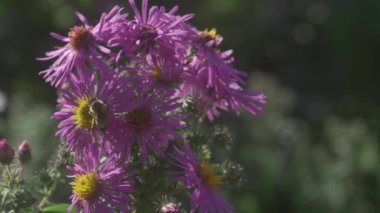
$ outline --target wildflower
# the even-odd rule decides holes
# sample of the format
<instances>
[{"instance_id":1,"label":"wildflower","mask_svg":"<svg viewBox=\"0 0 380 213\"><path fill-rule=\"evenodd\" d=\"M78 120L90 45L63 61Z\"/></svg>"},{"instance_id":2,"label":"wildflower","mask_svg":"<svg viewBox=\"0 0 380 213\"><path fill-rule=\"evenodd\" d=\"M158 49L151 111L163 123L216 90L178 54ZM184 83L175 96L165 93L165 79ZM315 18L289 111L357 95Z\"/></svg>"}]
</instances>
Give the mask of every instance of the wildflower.
<instances>
[{"instance_id":1,"label":"wildflower","mask_svg":"<svg viewBox=\"0 0 380 213\"><path fill-rule=\"evenodd\" d=\"M133 20L130 23L127 28L122 29L121 33L113 39L113 44L123 47L124 50L130 57L135 58L140 53L147 53L153 48L157 48L163 51L167 51L172 52L173 50L185 52L187 47L184 44L188 37L188 31L182 29L184 23L193 17L192 13L182 16L175 15L179 7L175 7L167 13L164 7L153 6L148 10L148 0L143 0L141 11L138 9L134 0L128 0L131 6L135 15Z\"/></svg>"},{"instance_id":2,"label":"wildflower","mask_svg":"<svg viewBox=\"0 0 380 213\"><path fill-rule=\"evenodd\" d=\"M40 72L46 80L56 87L60 87L69 80L70 80L75 68L81 71L86 70L82 68L85 67L89 64L94 68L102 70L108 66L100 59L104 55L108 55L112 52L104 46L109 38L116 29L118 23L123 21L125 19L126 15L120 13L120 7L114 7L108 14L104 13L99 23L94 26L91 26L85 17L78 12L76 14L82 23L82 26L75 26L70 29L67 37L54 33L50 34L55 38L65 43L65 45L60 47L55 50L46 53L46 57L38 59L41 60L50 60L55 59L54 63L47 69Z\"/></svg>"},{"instance_id":3,"label":"wildflower","mask_svg":"<svg viewBox=\"0 0 380 213\"><path fill-rule=\"evenodd\" d=\"M128 14L124 12L123 13L124 8L118 6L114 6L108 13L103 13L102 17L100 18L104 20L103 26L98 26L102 28L100 30L99 28L99 33L98 35L102 41L107 41L107 45L109 42L116 33L127 24L128 24L128 19L127 21Z\"/></svg>"},{"instance_id":4,"label":"wildflower","mask_svg":"<svg viewBox=\"0 0 380 213\"><path fill-rule=\"evenodd\" d=\"M0 161L3 165L10 164L13 159L15 153L13 149L10 145L7 140L3 139L1 140L0 141Z\"/></svg>"},{"instance_id":5,"label":"wildflower","mask_svg":"<svg viewBox=\"0 0 380 213\"><path fill-rule=\"evenodd\" d=\"M175 92L182 81L183 66L176 57L162 53L164 54L152 54L148 56L140 66L142 68L126 68L130 71L137 76L138 80L139 87L146 90L157 90L163 92L169 92L167 91Z\"/></svg>"},{"instance_id":6,"label":"wildflower","mask_svg":"<svg viewBox=\"0 0 380 213\"><path fill-rule=\"evenodd\" d=\"M28 141L24 140L24 142L23 140L18 148L18 152L17 153L19 161L23 164L24 164L31 160L32 156L31 153L31 149L29 144Z\"/></svg>"},{"instance_id":7,"label":"wildflower","mask_svg":"<svg viewBox=\"0 0 380 213\"><path fill-rule=\"evenodd\" d=\"M220 196L216 190L217 186L222 183L222 178L216 172L212 165L207 162L199 162L191 150L187 142L184 142L182 148L174 147L174 152L170 155L173 164L179 168L179 170L168 173L171 175L178 181L184 184L187 189L194 189L190 199L191 206L194 213L197 209L201 213L228 213L233 212L233 207Z\"/></svg>"},{"instance_id":8,"label":"wildflower","mask_svg":"<svg viewBox=\"0 0 380 213\"><path fill-rule=\"evenodd\" d=\"M125 104L127 106L126 98L129 94L126 89L119 89L118 86L123 82L121 78L116 76L111 72L107 72L98 78L96 73L84 72L87 73L75 78L68 88L62 90L58 103L62 107L59 111L53 114L53 118L60 120L58 127L59 129L57 133L62 139L66 139L70 150L74 151L78 154L95 149L93 147L101 146L108 151L112 151L115 146L120 146L126 143L124 134L121 130L122 121L116 114L123 112Z\"/></svg>"},{"instance_id":9,"label":"wildflower","mask_svg":"<svg viewBox=\"0 0 380 213\"><path fill-rule=\"evenodd\" d=\"M191 95L195 96L199 103L200 109L211 121L219 115L218 109L226 110L233 109L238 115L240 112L240 107L255 115L260 113L265 102L265 96L261 93L252 93L244 90L245 82L243 78L247 74L236 69L232 65L233 60L232 51L228 51L222 52L217 49L223 38L218 34L214 28L210 31L207 30L199 33L199 39L193 44L197 51L186 71L185 82L181 92L182 96Z\"/></svg>"},{"instance_id":10,"label":"wildflower","mask_svg":"<svg viewBox=\"0 0 380 213\"><path fill-rule=\"evenodd\" d=\"M108 155L104 162L101 160L102 154L98 152L84 155L73 167L69 168L72 180L71 184L72 186L71 206L69 207L68 212L75 206L77 212L84 210L84 213L108 213L115 212L116 209L122 212L127 212L131 211L130 198L130 194L133 189L133 183L131 180L132 173L126 171L126 162L122 161L118 155Z\"/></svg>"},{"instance_id":11,"label":"wildflower","mask_svg":"<svg viewBox=\"0 0 380 213\"><path fill-rule=\"evenodd\" d=\"M139 146L143 159L146 159L148 155L148 148L161 155L163 155L161 148L168 146L169 141L179 138L181 136L175 131L179 128L181 128L185 125L181 121L184 117L184 115L176 112L181 106L174 100L164 94L159 95L155 93L149 95L149 94L143 92L143 93L134 97L126 108L125 119L126 123L127 133L131 138L130 140L137 142Z\"/></svg>"}]
</instances>

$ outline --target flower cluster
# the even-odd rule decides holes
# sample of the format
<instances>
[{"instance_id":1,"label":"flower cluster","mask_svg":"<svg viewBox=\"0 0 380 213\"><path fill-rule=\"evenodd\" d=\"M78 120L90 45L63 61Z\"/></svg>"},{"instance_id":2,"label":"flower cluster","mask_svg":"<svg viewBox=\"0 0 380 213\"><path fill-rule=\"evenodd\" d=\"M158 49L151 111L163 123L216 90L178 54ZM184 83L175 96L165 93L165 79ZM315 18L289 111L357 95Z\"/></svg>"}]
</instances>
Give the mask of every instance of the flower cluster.
<instances>
[{"instance_id":1,"label":"flower cluster","mask_svg":"<svg viewBox=\"0 0 380 213\"><path fill-rule=\"evenodd\" d=\"M219 47L223 39L215 29L200 31L189 23L193 14L177 15L178 7L168 10L163 7L155 6L148 8L148 0L142 0L141 11L134 0L128 0L134 14L127 14L122 7L116 6L108 12L102 14L99 22L93 26L82 14L76 12L77 16L82 23L71 28L66 37L52 32L53 37L63 42L63 46L46 53L46 57L39 59L53 61L50 67L40 73L46 81L57 89L59 110L52 116L59 121L57 136L68 144L69 150L75 153L75 164L70 170L72 181L72 207L85 212L130 212L133 208L132 194L134 186L134 173L127 166L138 158L145 164L149 164L149 156L156 155L168 160L179 170L167 172L176 181L182 183L186 189L193 191L190 201L192 211L207 212L232 212L233 208L215 190L223 181L209 162L199 162L181 133L188 128L190 117L197 117L200 122L206 117L211 122L220 114L220 110L232 110L238 114L242 108L254 115L259 114L265 102L265 96L261 93L254 93L244 90L246 74L233 67L234 60L231 50L222 51ZM162 208L164 212L179 212L179 206L168 206ZM192 111L185 110L187 100L191 100Z\"/></svg>"}]
</instances>

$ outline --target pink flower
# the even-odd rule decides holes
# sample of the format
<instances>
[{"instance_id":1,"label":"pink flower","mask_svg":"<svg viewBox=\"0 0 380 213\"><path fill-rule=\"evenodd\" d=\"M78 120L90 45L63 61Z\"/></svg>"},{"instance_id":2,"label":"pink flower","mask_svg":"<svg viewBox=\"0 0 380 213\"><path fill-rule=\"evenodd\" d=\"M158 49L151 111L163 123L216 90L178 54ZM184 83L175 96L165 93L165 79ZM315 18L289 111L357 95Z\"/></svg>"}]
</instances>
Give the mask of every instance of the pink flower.
<instances>
[{"instance_id":1,"label":"pink flower","mask_svg":"<svg viewBox=\"0 0 380 213\"><path fill-rule=\"evenodd\" d=\"M125 112L125 108L128 104L127 100L131 93L126 89L120 89L119 85L127 83L123 77L118 77L110 72L104 73L99 79L96 73L85 72L78 78L74 78L67 88L61 90L61 96L58 100L58 103L61 108L52 117L60 121L57 134L69 144L69 149L74 151L79 155L95 149L99 146L103 148L108 152L112 152L116 148L121 151L125 150L129 142L126 138L125 134L122 129L123 119L117 114Z\"/></svg>"},{"instance_id":2,"label":"pink flower","mask_svg":"<svg viewBox=\"0 0 380 213\"><path fill-rule=\"evenodd\" d=\"M68 210L68 213L74 206L77 212L92 213L111 213L119 211L124 213L132 211L130 193L132 193L133 188L132 173L125 170L129 162L126 162L117 155L107 155L106 161L102 161L103 154L95 151L91 153L86 153L83 158L77 159L76 163L73 167L69 168L70 176L72 180L71 184L73 193L71 197L71 201L72 203Z\"/></svg>"},{"instance_id":3,"label":"pink flower","mask_svg":"<svg viewBox=\"0 0 380 213\"><path fill-rule=\"evenodd\" d=\"M148 148L162 156L164 155L161 149L167 147L170 141L177 139L181 137L177 132L177 130L184 127L182 120L184 118L184 114L176 112L180 107L176 100L171 98L164 93L160 94L151 92L151 94L144 92L140 92L140 94L132 97L125 111L125 123L127 135L131 141L136 142L139 146L143 159L147 159L148 155Z\"/></svg>"},{"instance_id":4,"label":"pink flower","mask_svg":"<svg viewBox=\"0 0 380 213\"><path fill-rule=\"evenodd\" d=\"M41 60L50 60L55 59L54 63L47 69L41 72L40 72L49 83L56 87L60 87L69 80L77 68L77 72L88 70L84 68L89 64L93 68L101 70L108 70L107 66L101 58L105 55L110 55L111 51L107 48L105 46L113 33L117 28L126 18L126 14L121 14L121 9L116 6L108 13L103 14L99 23L94 26L91 26L85 17L78 12L76 14L83 24L82 26L75 26L70 29L67 37L52 33L51 35L55 38L65 43L65 45L54 50L46 53L46 57L38 59Z\"/></svg>"},{"instance_id":5,"label":"pink flower","mask_svg":"<svg viewBox=\"0 0 380 213\"><path fill-rule=\"evenodd\" d=\"M7 140L3 139L1 140L0 141L0 162L5 165L11 163L15 154L15 152L8 142Z\"/></svg>"},{"instance_id":6,"label":"pink flower","mask_svg":"<svg viewBox=\"0 0 380 213\"><path fill-rule=\"evenodd\" d=\"M190 212L211 213L233 213L233 207L222 198L216 190L216 187L222 183L222 179L215 171L212 165L207 162L198 162L197 158L192 152L187 142L184 142L181 148L175 147L174 152L170 155L173 165L179 169L168 174L172 176L179 182L183 183L185 188L193 190L190 200L192 211Z\"/></svg>"},{"instance_id":7,"label":"pink flower","mask_svg":"<svg viewBox=\"0 0 380 213\"><path fill-rule=\"evenodd\" d=\"M202 114L207 116L212 121L220 114L218 110L226 110L231 109L239 115L241 107L254 115L260 114L265 103L266 96L261 93L254 93L244 90L245 82L243 78L247 75L245 73L234 68L232 64L234 60L232 56L232 50L222 52L217 48L223 38L216 34L216 29L209 31L200 32L197 40L194 41L195 55L187 67L184 77L184 83L179 94L183 97L190 95L194 97L197 103L198 109Z\"/></svg>"}]
</instances>

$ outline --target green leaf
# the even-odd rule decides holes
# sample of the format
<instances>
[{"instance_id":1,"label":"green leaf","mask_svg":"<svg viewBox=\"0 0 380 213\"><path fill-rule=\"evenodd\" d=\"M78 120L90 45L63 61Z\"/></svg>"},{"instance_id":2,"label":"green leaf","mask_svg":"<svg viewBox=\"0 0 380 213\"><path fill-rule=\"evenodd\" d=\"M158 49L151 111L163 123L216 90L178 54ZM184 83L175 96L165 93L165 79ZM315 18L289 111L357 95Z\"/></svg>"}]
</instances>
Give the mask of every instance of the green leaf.
<instances>
[{"instance_id":1,"label":"green leaf","mask_svg":"<svg viewBox=\"0 0 380 213\"><path fill-rule=\"evenodd\" d=\"M56 204L45 207L42 211L42 212L47 213L66 213L67 209L70 205L71 204L62 203L60 204ZM75 213L75 209L73 208L71 211L71 213Z\"/></svg>"},{"instance_id":2,"label":"green leaf","mask_svg":"<svg viewBox=\"0 0 380 213\"><path fill-rule=\"evenodd\" d=\"M8 194L9 194L10 190L8 188L4 188L2 192L3 195L2 200L1 202L4 203L6 199Z\"/></svg>"}]
</instances>

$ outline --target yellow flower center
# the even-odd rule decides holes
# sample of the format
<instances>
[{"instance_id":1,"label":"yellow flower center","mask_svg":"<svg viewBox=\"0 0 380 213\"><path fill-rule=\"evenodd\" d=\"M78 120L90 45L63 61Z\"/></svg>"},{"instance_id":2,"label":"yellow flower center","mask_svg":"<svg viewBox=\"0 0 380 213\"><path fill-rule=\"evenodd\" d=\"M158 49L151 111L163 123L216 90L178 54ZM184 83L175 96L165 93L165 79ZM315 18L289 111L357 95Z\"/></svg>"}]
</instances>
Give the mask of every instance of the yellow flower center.
<instances>
[{"instance_id":1,"label":"yellow flower center","mask_svg":"<svg viewBox=\"0 0 380 213\"><path fill-rule=\"evenodd\" d=\"M83 200L87 200L97 196L100 187L99 186L99 181L97 175L93 172L88 172L90 173L76 175L72 183L72 190L75 194L77 196L81 199Z\"/></svg>"},{"instance_id":2,"label":"yellow flower center","mask_svg":"<svg viewBox=\"0 0 380 213\"><path fill-rule=\"evenodd\" d=\"M138 129L141 130L147 128L149 124L151 119L151 115L150 111L145 108L141 107L142 108L138 108L130 112L128 112L126 116L127 122L134 126Z\"/></svg>"},{"instance_id":3,"label":"yellow flower center","mask_svg":"<svg viewBox=\"0 0 380 213\"><path fill-rule=\"evenodd\" d=\"M156 66L155 69L152 70L152 76L157 80L162 80L162 72L160 67L158 66Z\"/></svg>"},{"instance_id":4,"label":"yellow flower center","mask_svg":"<svg viewBox=\"0 0 380 213\"><path fill-rule=\"evenodd\" d=\"M79 98L76 100L77 106L73 109L73 113L74 115L72 117L74 120L75 125L80 128L82 128L89 129L93 127L93 116L90 112L90 106L93 99L93 98L88 96L84 96L84 97Z\"/></svg>"},{"instance_id":5,"label":"yellow flower center","mask_svg":"<svg viewBox=\"0 0 380 213\"><path fill-rule=\"evenodd\" d=\"M68 34L69 38L69 42L73 49L78 50L88 47L90 45L94 38L92 34L89 30L82 26L79 27L75 26L70 30Z\"/></svg>"},{"instance_id":6,"label":"yellow flower center","mask_svg":"<svg viewBox=\"0 0 380 213\"><path fill-rule=\"evenodd\" d=\"M205 30L201 32L201 34L204 38L212 40L217 40L220 36L221 35L217 34L217 29L215 28L210 29L212 30L205 29Z\"/></svg>"},{"instance_id":7,"label":"yellow flower center","mask_svg":"<svg viewBox=\"0 0 380 213\"><path fill-rule=\"evenodd\" d=\"M222 182L222 177L216 174L216 172L213 166L210 164L206 162L202 162L199 167L199 172L202 179L205 184L210 187L215 187L221 184Z\"/></svg>"}]
</instances>

